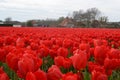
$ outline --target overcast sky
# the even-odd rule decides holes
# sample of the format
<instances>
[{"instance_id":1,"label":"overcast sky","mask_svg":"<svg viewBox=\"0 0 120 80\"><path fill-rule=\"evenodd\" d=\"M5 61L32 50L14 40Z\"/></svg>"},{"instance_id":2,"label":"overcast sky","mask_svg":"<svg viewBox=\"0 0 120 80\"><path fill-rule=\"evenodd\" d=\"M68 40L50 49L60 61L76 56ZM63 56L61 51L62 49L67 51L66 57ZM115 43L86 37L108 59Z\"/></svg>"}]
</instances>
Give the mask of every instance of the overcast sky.
<instances>
[{"instance_id":1,"label":"overcast sky","mask_svg":"<svg viewBox=\"0 0 120 80\"><path fill-rule=\"evenodd\" d=\"M57 19L58 17L70 15L68 14L73 12L73 11L81 9L86 10L86 9L95 7L99 9L103 14L101 15L105 15L108 16L110 22L111 21L120 21L120 0L0 0L0 20L3 20L7 17L11 17L13 21L14 20L25 21L31 19L43 19L50 18Z\"/></svg>"}]
</instances>

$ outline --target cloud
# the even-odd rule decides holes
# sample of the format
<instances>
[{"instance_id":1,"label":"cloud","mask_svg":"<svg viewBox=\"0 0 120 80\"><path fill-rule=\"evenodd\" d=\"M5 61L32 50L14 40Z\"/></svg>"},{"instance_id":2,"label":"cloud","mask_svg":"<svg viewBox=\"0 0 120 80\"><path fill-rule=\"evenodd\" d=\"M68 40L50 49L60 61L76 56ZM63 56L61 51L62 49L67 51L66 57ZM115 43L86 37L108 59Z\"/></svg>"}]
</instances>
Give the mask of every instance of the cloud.
<instances>
[{"instance_id":1,"label":"cloud","mask_svg":"<svg viewBox=\"0 0 120 80\"><path fill-rule=\"evenodd\" d=\"M16 20L20 20L24 21L28 19L32 19L37 18L41 19L50 18L57 18L61 16L66 16L69 14L67 13L72 13L73 11L81 9L85 10L89 8L96 7L106 15L110 18L110 21L114 20L119 21L120 19L118 18L120 13L120 1L118 0L0 0L0 19L4 20L7 17L11 17Z\"/></svg>"}]
</instances>

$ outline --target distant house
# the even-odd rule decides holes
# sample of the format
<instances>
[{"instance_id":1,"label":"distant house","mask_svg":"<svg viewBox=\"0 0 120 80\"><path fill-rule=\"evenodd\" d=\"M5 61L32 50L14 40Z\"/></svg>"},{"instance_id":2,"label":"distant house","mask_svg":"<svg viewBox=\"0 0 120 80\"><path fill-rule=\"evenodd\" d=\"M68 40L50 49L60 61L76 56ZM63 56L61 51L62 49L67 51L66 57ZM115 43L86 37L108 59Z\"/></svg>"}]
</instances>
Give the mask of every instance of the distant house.
<instances>
[{"instance_id":1,"label":"distant house","mask_svg":"<svg viewBox=\"0 0 120 80\"><path fill-rule=\"evenodd\" d=\"M0 27L12 27L14 25L12 24L7 24L1 21L0 22Z\"/></svg>"},{"instance_id":2,"label":"distant house","mask_svg":"<svg viewBox=\"0 0 120 80\"><path fill-rule=\"evenodd\" d=\"M13 25L13 27L22 27L22 26L21 22L17 21L13 21L11 22Z\"/></svg>"},{"instance_id":3,"label":"distant house","mask_svg":"<svg viewBox=\"0 0 120 80\"><path fill-rule=\"evenodd\" d=\"M18 21L16 21L4 22L0 21L0 27L22 27L22 23Z\"/></svg>"},{"instance_id":4,"label":"distant house","mask_svg":"<svg viewBox=\"0 0 120 80\"><path fill-rule=\"evenodd\" d=\"M71 18L67 17L60 23L60 26L65 27L74 27L74 25L75 27L74 22Z\"/></svg>"}]
</instances>

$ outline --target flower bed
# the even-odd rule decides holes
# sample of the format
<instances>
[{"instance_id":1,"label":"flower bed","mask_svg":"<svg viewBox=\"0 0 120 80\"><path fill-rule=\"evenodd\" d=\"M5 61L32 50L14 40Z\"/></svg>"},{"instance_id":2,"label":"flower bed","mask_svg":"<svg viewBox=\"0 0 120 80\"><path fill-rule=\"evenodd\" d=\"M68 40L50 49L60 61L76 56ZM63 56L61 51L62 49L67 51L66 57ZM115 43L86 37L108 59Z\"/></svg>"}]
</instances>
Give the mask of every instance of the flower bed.
<instances>
[{"instance_id":1,"label":"flower bed","mask_svg":"<svg viewBox=\"0 0 120 80\"><path fill-rule=\"evenodd\" d=\"M0 80L120 80L120 30L118 29L103 29L83 28L85 29L79 28L27 28L11 28L5 27L7 28L0 28L0 76Z\"/></svg>"}]
</instances>

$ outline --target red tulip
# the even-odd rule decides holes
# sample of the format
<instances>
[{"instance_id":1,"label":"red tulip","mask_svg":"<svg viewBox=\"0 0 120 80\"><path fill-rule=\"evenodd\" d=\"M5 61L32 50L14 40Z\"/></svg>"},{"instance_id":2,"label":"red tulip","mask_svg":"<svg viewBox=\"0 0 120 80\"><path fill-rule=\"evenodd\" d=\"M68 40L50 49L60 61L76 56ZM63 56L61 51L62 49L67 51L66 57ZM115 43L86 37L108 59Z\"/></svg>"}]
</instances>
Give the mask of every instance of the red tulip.
<instances>
[{"instance_id":1,"label":"red tulip","mask_svg":"<svg viewBox=\"0 0 120 80\"><path fill-rule=\"evenodd\" d=\"M88 62L88 69L90 73L95 70L95 71L99 71L100 72L105 73L105 71L104 67L92 62Z\"/></svg>"},{"instance_id":2,"label":"red tulip","mask_svg":"<svg viewBox=\"0 0 120 80\"><path fill-rule=\"evenodd\" d=\"M25 47L25 43L23 38L18 38L16 41L16 46L19 47Z\"/></svg>"},{"instance_id":3,"label":"red tulip","mask_svg":"<svg viewBox=\"0 0 120 80\"><path fill-rule=\"evenodd\" d=\"M50 54L51 58L53 58L57 56L57 51L56 51L52 49L49 50L49 56Z\"/></svg>"},{"instance_id":4,"label":"red tulip","mask_svg":"<svg viewBox=\"0 0 120 80\"><path fill-rule=\"evenodd\" d=\"M72 40L68 39L64 39L63 43L63 47L68 48L72 47L73 43Z\"/></svg>"},{"instance_id":5,"label":"red tulip","mask_svg":"<svg viewBox=\"0 0 120 80\"><path fill-rule=\"evenodd\" d=\"M108 46L108 41L106 40L102 40L102 43L104 46Z\"/></svg>"},{"instance_id":6,"label":"red tulip","mask_svg":"<svg viewBox=\"0 0 120 80\"><path fill-rule=\"evenodd\" d=\"M79 49L77 49L72 53L74 54L78 54L82 53L86 54L87 58L88 61L90 57L90 52L86 53L87 52L83 50L83 51Z\"/></svg>"},{"instance_id":7,"label":"red tulip","mask_svg":"<svg viewBox=\"0 0 120 80\"><path fill-rule=\"evenodd\" d=\"M30 54L24 54L22 58L18 61L18 73L20 77L25 78L25 77L28 71L29 72L33 72L37 70L38 70L42 63L42 60Z\"/></svg>"},{"instance_id":8,"label":"red tulip","mask_svg":"<svg viewBox=\"0 0 120 80\"><path fill-rule=\"evenodd\" d=\"M81 70L85 68L87 64L87 57L86 53L82 52L78 54L73 54L75 55L71 57L74 68L78 70Z\"/></svg>"},{"instance_id":9,"label":"red tulip","mask_svg":"<svg viewBox=\"0 0 120 80\"><path fill-rule=\"evenodd\" d=\"M63 39L59 38L57 39L56 40L56 45L62 46L63 41L61 40Z\"/></svg>"},{"instance_id":10,"label":"red tulip","mask_svg":"<svg viewBox=\"0 0 120 80\"><path fill-rule=\"evenodd\" d=\"M114 59L112 58L116 59L119 59L120 51L120 50L112 48L107 55L110 59Z\"/></svg>"},{"instance_id":11,"label":"red tulip","mask_svg":"<svg viewBox=\"0 0 120 80\"><path fill-rule=\"evenodd\" d=\"M45 40L44 39L43 44L49 48L53 47L52 46L52 44L51 40Z\"/></svg>"},{"instance_id":12,"label":"red tulip","mask_svg":"<svg viewBox=\"0 0 120 80\"><path fill-rule=\"evenodd\" d=\"M108 76L105 74L98 71L92 71L92 80L108 80Z\"/></svg>"},{"instance_id":13,"label":"red tulip","mask_svg":"<svg viewBox=\"0 0 120 80\"><path fill-rule=\"evenodd\" d=\"M57 58L56 56L54 60L55 64L56 65L59 67L62 67L63 65L64 57L60 56L57 56Z\"/></svg>"},{"instance_id":14,"label":"red tulip","mask_svg":"<svg viewBox=\"0 0 120 80\"><path fill-rule=\"evenodd\" d=\"M66 73L63 77L62 80L84 80L81 78L82 77L77 74L73 74L72 72L68 72L70 73Z\"/></svg>"},{"instance_id":15,"label":"red tulip","mask_svg":"<svg viewBox=\"0 0 120 80\"><path fill-rule=\"evenodd\" d=\"M67 69L69 69L72 64L72 63L71 59L62 57L63 56L58 56L56 57L55 57L54 61L56 66L57 65L59 67L63 67Z\"/></svg>"},{"instance_id":16,"label":"red tulip","mask_svg":"<svg viewBox=\"0 0 120 80\"><path fill-rule=\"evenodd\" d=\"M35 77L36 75L36 80L47 80L47 76L46 73L39 69L40 70L38 70L35 72L34 73Z\"/></svg>"},{"instance_id":17,"label":"red tulip","mask_svg":"<svg viewBox=\"0 0 120 80\"><path fill-rule=\"evenodd\" d=\"M26 76L26 80L47 80L47 76L46 75L43 71L39 70L37 70L37 71L33 73L34 72L28 72Z\"/></svg>"},{"instance_id":18,"label":"red tulip","mask_svg":"<svg viewBox=\"0 0 120 80\"><path fill-rule=\"evenodd\" d=\"M9 79L8 75L4 72L2 68L0 68L0 80L9 80Z\"/></svg>"},{"instance_id":19,"label":"red tulip","mask_svg":"<svg viewBox=\"0 0 120 80\"><path fill-rule=\"evenodd\" d=\"M102 45L102 41L98 39L96 39L95 38L94 43L95 48L97 46L101 46Z\"/></svg>"},{"instance_id":20,"label":"red tulip","mask_svg":"<svg viewBox=\"0 0 120 80\"><path fill-rule=\"evenodd\" d=\"M57 51L59 49L59 45L53 45L52 48L53 50Z\"/></svg>"},{"instance_id":21,"label":"red tulip","mask_svg":"<svg viewBox=\"0 0 120 80\"><path fill-rule=\"evenodd\" d=\"M50 80L60 80L61 79L63 74L62 74L60 70L56 65L51 65L53 66L49 68L47 74L47 79Z\"/></svg>"},{"instance_id":22,"label":"red tulip","mask_svg":"<svg viewBox=\"0 0 120 80\"><path fill-rule=\"evenodd\" d=\"M38 55L42 58L48 56L49 50L46 46L42 45L41 45L39 50L38 51Z\"/></svg>"},{"instance_id":23,"label":"red tulip","mask_svg":"<svg viewBox=\"0 0 120 80\"><path fill-rule=\"evenodd\" d=\"M6 57L6 62L11 69L15 71L19 70L18 69L18 67L17 64L18 66L19 56L21 54L17 53L19 54L13 53L9 53Z\"/></svg>"},{"instance_id":24,"label":"red tulip","mask_svg":"<svg viewBox=\"0 0 120 80\"><path fill-rule=\"evenodd\" d=\"M67 69L69 69L70 68L72 64L72 60L68 58L65 58L63 62L63 67Z\"/></svg>"},{"instance_id":25,"label":"red tulip","mask_svg":"<svg viewBox=\"0 0 120 80\"><path fill-rule=\"evenodd\" d=\"M37 80L35 76L32 72L28 72L26 76L26 80Z\"/></svg>"},{"instance_id":26,"label":"red tulip","mask_svg":"<svg viewBox=\"0 0 120 80\"><path fill-rule=\"evenodd\" d=\"M39 47L40 46L36 43L32 42L30 45L32 50L37 50Z\"/></svg>"},{"instance_id":27,"label":"red tulip","mask_svg":"<svg viewBox=\"0 0 120 80\"><path fill-rule=\"evenodd\" d=\"M5 62L7 54L5 50L6 49L1 49L0 47L0 60L1 62Z\"/></svg>"},{"instance_id":28,"label":"red tulip","mask_svg":"<svg viewBox=\"0 0 120 80\"><path fill-rule=\"evenodd\" d=\"M120 60L118 59L112 59L106 58L104 62L104 66L106 70L115 70L120 68ZM112 64L112 65L111 66L111 64Z\"/></svg>"},{"instance_id":29,"label":"red tulip","mask_svg":"<svg viewBox=\"0 0 120 80\"><path fill-rule=\"evenodd\" d=\"M89 53L90 47L90 45L86 43L81 43L79 46L80 50L85 51L87 53Z\"/></svg>"},{"instance_id":30,"label":"red tulip","mask_svg":"<svg viewBox=\"0 0 120 80\"><path fill-rule=\"evenodd\" d=\"M97 63L101 64L102 66L104 63L104 61L106 57L108 50L105 46L96 46L94 52L94 57Z\"/></svg>"},{"instance_id":31,"label":"red tulip","mask_svg":"<svg viewBox=\"0 0 120 80\"><path fill-rule=\"evenodd\" d=\"M68 55L68 49L66 48L60 47L62 48L59 48L57 52L58 56L60 56L67 57Z\"/></svg>"},{"instance_id":32,"label":"red tulip","mask_svg":"<svg viewBox=\"0 0 120 80\"><path fill-rule=\"evenodd\" d=\"M4 41L5 45L10 45L14 42L13 38L9 36L5 36L5 40Z\"/></svg>"}]
</instances>

